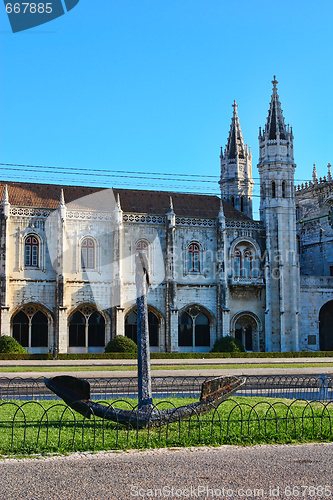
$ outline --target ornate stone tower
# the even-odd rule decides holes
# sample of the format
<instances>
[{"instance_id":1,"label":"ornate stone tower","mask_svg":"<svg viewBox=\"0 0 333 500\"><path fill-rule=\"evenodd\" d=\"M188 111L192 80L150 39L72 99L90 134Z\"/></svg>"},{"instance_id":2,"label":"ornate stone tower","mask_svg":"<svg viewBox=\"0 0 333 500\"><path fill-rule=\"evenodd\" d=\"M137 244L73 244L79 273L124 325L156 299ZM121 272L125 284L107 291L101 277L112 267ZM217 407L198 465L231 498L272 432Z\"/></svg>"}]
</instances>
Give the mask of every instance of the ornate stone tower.
<instances>
[{"instance_id":1,"label":"ornate stone tower","mask_svg":"<svg viewBox=\"0 0 333 500\"><path fill-rule=\"evenodd\" d=\"M221 189L221 197L230 204L252 219L252 192L253 188L252 169L252 160L251 149L244 145L244 142L237 112L237 104L234 100L233 109L233 115L227 144L224 153L221 146L221 178L219 182Z\"/></svg>"},{"instance_id":2,"label":"ornate stone tower","mask_svg":"<svg viewBox=\"0 0 333 500\"><path fill-rule=\"evenodd\" d=\"M266 126L262 132L259 128L259 159L258 168L260 176L261 196L260 213L266 229L266 250L265 275L266 287L265 344L266 351L285 351L298 350L299 341L298 332L299 293L300 288L299 267L296 245L296 228L294 186L294 175L295 167L293 149L293 137L292 128L286 127L277 90L277 82L274 75L273 88Z\"/></svg>"}]
</instances>

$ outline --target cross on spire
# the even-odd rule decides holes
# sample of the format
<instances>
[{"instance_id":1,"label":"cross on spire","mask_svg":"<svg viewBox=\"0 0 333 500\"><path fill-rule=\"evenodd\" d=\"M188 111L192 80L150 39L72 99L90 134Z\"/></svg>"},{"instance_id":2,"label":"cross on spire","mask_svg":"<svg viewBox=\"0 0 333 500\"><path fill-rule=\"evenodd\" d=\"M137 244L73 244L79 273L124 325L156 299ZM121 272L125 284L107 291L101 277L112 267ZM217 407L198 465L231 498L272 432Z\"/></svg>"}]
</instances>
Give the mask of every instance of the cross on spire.
<instances>
[{"instance_id":1,"label":"cross on spire","mask_svg":"<svg viewBox=\"0 0 333 500\"><path fill-rule=\"evenodd\" d=\"M273 89L274 91L277 87L278 81L277 82L276 77L274 74L273 79L271 83L273 84Z\"/></svg>"},{"instance_id":2,"label":"cross on spire","mask_svg":"<svg viewBox=\"0 0 333 500\"><path fill-rule=\"evenodd\" d=\"M236 100L234 100L234 102L232 106L233 108L233 114L236 115L237 115L237 111L238 105L236 104Z\"/></svg>"}]
</instances>

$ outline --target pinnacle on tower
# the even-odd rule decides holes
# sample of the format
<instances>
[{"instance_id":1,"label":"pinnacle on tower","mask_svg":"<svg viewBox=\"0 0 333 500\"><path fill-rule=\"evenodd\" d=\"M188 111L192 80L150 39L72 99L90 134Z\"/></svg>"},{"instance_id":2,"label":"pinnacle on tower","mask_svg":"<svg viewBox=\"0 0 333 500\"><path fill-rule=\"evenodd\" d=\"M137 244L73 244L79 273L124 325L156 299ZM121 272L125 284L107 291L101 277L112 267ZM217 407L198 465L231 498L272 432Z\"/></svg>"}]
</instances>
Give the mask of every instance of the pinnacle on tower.
<instances>
[{"instance_id":1,"label":"pinnacle on tower","mask_svg":"<svg viewBox=\"0 0 333 500\"><path fill-rule=\"evenodd\" d=\"M245 158L245 147L237 111L238 105L236 104L236 100L234 100L234 104L232 105L233 109L233 115L228 140L225 151L224 157L230 159L236 159L237 157L243 159Z\"/></svg>"},{"instance_id":2,"label":"pinnacle on tower","mask_svg":"<svg viewBox=\"0 0 333 500\"><path fill-rule=\"evenodd\" d=\"M174 212L173 203L172 196L170 196L169 201L169 209L168 213L173 214Z\"/></svg>"},{"instance_id":3,"label":"pinnacle on tower","mask_svg":"<svg viewBox=\"0 0 333 500\"><path fill-rule=\"evenodd\" d=\"M313 183L318 183L318 178L316 168L315 162L313 165L313 171L312 175Z\"/></svg>"},{"instance_id":4,"label":"pinnacle on tower","mask_svg":"<svg viewBox=\"0 0 333 500\"><path fill-rule=\"evenodd\" d=\"M252 160L251 151L244 142L238 116L236 100L233 104L233 114L227 143L224 153L221 147L220 161L221 167L221 177L219 182L221 189L221 198L252 219L252 192L253 188L252 169Z\"/></svg>"},{"instance_id":5,"label":"pinnacle on tower","mask_svg":"<svg viewBox=\"0 0 333 500\"><path fill-rule=\"evenodd\" d=\"M3 204L9 204L9 201L8 188L6 183L4 190L3 198L2 203Z\"/></svg>"},{"instance_id":6,"label":"pinnacle on tower","mask_svg":"<svg viewBox=\"0 0 333 500\"><path fill-rule=\"evenodd\" d=\"M272 79L273 89L270 105L266 122L264 129L259 128L259 164L263 164L266 162L277 161L281 161L290 163L294 163L293 144L293 136L292 127L286 126L281 105L277 91L277 82L275 75L273 81Z\"/></svg>"},{"instance_id":7,"label":"pinnacle on tower","mask_svg":"<svg viewBox=\"0 0 333 500\"><path fill-rule=\"evenodd\" d=\"M63 189L61 189L60 198L60 202L59 206L62 207L60 206L65 206L65 202Z\"/></svg>"},{"instance_id":8,"label":"pinnacle on tower","mask_svg":"<svg viewBox=\"0 0 333 500\"><path fill-rule=\"evenodd\" d=\"M287 134L287 130L284 121L283 113L281 108L281 104L279 100L279 96L277 93L277 80L274 74L274 78L272 82L273 86L273 92L271 97L270 108L268 114L265 130L268 134L269 140L273 140L277 138L277 135L279 135L281 139L286 139Z\"/></svg>"},{"instance_id":9,"label":"pinnacle on tower","mask_svg":"<svg viewBox=\"0 0 333 500\"><path fill-rule=\"evenodd\" d=\"M2 210L5 218L8 219L10 212L10 205L9 201L8 188L6 183L4 190L2 205Z\"/></svg>"},{"instance_id":10,"label":"pinnacle on tower","mask_svg":"<svg viewBox=\"0 0 333 500\"><path fill-rule=\"evenodd\" d=\"M221 197L220 202L220 207L218 217L219 219L224 218L225 218L225 216L223 206L223 202Z\"/></svg>"},{"instance_id":11,"label":"pinnacle on tower","mask_svg":"<svg viewBox=\"0 0 333 500\"><path fill-rule=\"evenodd\" d=\"M114 210L115 211L121 212L122 210L121 208L120 197L119 193L117 193L116 202Z\"/></svg>"},{"instance_id":12,"label":"pinnacle on tower","mask_svg":"<svg viewBox=\"0 0 333 500\"><path fill-rule=\"evenodd\" d=\"M328 163L328 172L327 179L330 183L332 180L332 178L331 165L332 164Z\"/></svg>"}]
</instances>

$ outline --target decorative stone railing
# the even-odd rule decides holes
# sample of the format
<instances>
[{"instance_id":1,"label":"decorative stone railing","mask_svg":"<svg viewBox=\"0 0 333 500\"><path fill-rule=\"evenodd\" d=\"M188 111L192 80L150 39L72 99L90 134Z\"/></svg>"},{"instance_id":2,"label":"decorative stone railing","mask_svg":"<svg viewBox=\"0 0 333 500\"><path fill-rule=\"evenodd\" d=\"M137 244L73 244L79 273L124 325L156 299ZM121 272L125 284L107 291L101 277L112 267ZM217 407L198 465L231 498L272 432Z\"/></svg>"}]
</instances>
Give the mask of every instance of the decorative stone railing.
<instances>
[{"instance_id":1,"label":"decorative stone railing","mask_svg":"<svg viewBox=\"0 0 333 500\"><path fill-rule=\"evenodd\" d=\"M246 221L238 220L240 221L227 220L226 223L226 227L231 228L246 228L259 230L263 230L264 226L262 222L260 221Z\"/></svg>"},{"instance_id":2,"label":"decorative stone railing","mask_svg":"<svg viewBox=\"0 0 333 500\"><path fill-rule=\"evenodd\" d=\"M259 277L230 277L228 281L230 285L256 285L256 286L260 285L260 286L264 285L264 279Z\"/></svg>"},{"instance_id":3,"label":"decorative stone railing","mask_svg":"<svg viewBox=\"0 0 333 500\"><path fill-rule=\"evenodd\" d=\"M21 207L11 207L10 210L10 216L23 217L47 218L52 212L52 210L45 209L41 208Z\"/></svg>"},{"instance_id":4,"label":"decorative stone railing","mask_svg":"<svg viewBox=\"0 0 333 500\"><path fill-rule=\"evenodd\" d=\"M300 279L300 286L304 288L329 288L333 290L333 277L325 276L301 276Z\"/></svg>"}]
</instances>

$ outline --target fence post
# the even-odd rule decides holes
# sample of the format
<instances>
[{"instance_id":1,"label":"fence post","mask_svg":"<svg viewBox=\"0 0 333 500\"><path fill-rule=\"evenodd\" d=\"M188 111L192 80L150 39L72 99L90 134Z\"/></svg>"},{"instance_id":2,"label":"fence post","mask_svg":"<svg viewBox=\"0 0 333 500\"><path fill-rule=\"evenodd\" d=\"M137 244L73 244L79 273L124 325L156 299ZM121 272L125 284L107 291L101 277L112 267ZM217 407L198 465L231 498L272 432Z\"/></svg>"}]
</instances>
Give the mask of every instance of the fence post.
<instances>
[{"instance_id":1,"label":"fence post","mask_svg":"<svg viewBox=\"0 0 333 500\"><path fill-rule=\"evenodd\" d=\"M328 398L328 379L326 374L324 373L319 375L320 390L319 393L319 400L327 400Z\"/></svg>"}]
</instances>

